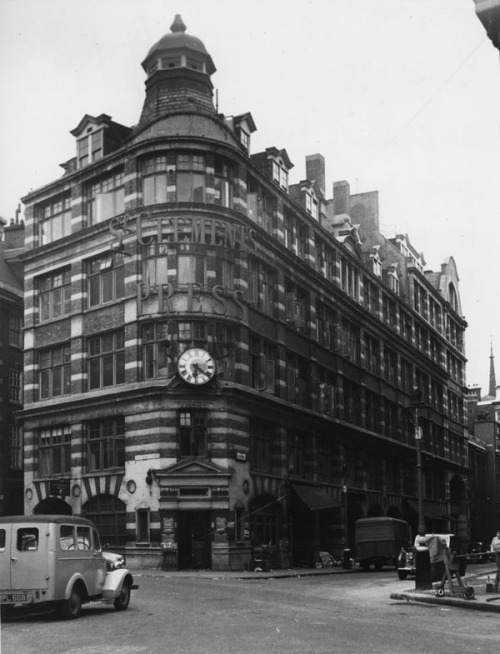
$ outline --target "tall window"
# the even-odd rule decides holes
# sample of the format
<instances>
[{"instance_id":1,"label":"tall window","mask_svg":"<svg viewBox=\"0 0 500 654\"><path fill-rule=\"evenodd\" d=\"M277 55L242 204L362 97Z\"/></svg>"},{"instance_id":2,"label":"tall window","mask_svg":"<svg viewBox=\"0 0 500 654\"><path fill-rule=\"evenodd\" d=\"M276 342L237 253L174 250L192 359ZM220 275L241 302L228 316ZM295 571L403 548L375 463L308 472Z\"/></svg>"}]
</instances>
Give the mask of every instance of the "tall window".
<instances>
[{"instance_id":1,"label":"tall window","mask_svg":"<svg viewBox=\"0 0 500 654\"><path fill-rule=\"evenodd\" d=\"M71 309L71 276L70 269L68 268L38 278L39 302L39 311L40 321L45 321L61 317L70 313Z\"/></svg>"},{"instance_id":2,"label":"tall window","mask_svg":"<svg viewBox=\"0 0 500 654\"><path fill-rule=\"evenodd\" d=\"M364 362L365 368L375 374L378 374L380 363L380 342L365 332L364 339Z\"/></svg>"},{"instance_id":3,"label":"tall window","mask_svg":"<svg viewBox=\"0 0 500 654\"><path fill-rule=\"evenodd\" d=\"M87 464L88 471L106 470L110 468L123 467L125 464L125 434L124 419L121 417L89 422L86 426L88 455Z\"/></svg>"},{"instance_id":4,"label":"tall window","mask_svg":"<svg viewBox=\"0 0 500 654\"><path fill-rule=\"evenodd\" d=\"M336 318L335 311L317 299L316 304L316 314L317 336L318 343L328 348L333 348L335 344L335 334Z\"/></svg>"},{"instance_id":5,"label":"tall window","mask_svg":"<svg viewBox=\"0 0 500 654\"><path fill-rule=\"evenodd\" d=\"M305 468L305 446L306 434L293 431L288 433L287 441L288 455L288 465L289 473L294 476L303 476Z\"/></svg>"},{"instance_id":6,"label":"tall window","mask_svg":"<svg viewBox=\"0 0 500 654\"><path fill-rule=\"evenodd\" d=\"M39 377L40 399L58 396L71 393L71 354L69 345L65 344L57 347L40 350L39 355Z\"/></svg>"},{"instance_id":7,"label":"tall window","mask_svg":"<svg viewBox=\"0 0 500 654\"><path fill-rule=\"evenodd\" d=\"M175 370L172 356L176 354L177 347L176 338L178 337L168 333L168 326L166 322L149 323L142 327L143 359L144 379L150 379L171 376Z\"/></svg>"},{"instance_id":8,"label":"tall window","mask_svg":"<svg viewBox=\"0 0 500 654\"><path fill-rule=\"evenodd\" d=\"M142 170L143 176L143 201L144 205L149 205L163 203L167 201L167 157L164 155L158 155L149 158L143 162ZM172 164L170 176L174 176L175 172L175 168Z\"/></svg>"},{"instance_id":9,"label":"tall window","mask_svg":"<svg viewBox=\"0 0 500 654\"><path fill-rule=\"evenodd\" d=\"M55 427L40 430L39 435L39 476L48 476L64 474L69 474L71 471L71 430L69 426Z\"/></svg>"},{"instance_id":10,"label":"tall window","mask_svg":"<svg viewBox=\"0 0 500 654\"><path fill-rule=\"evenodd\" d=\"M203 410L182 411L179 412L179 452L181 457L192 456L207 456L207 412Z\"/></svg>"},{"instance_id":11,"label":"tall window","mask_svg":"<svg viewBox=\"0 0 500 654\"><path fill-rule=\"evenodd\" d=\"M303 333L307 331L307 318L309 301L308 292L287 278L285 282L286 304L285 308L287 323Z\"/></svg>"},{"instance_id":12,"label":"tall window","mask_svg":"<svg viewBox=\"0 0 500 654\"><path fill-rule=\"evenodd\" d=\"M275 393L276 389L276 376L275 374L277 355L275 346L267 342L262 343L260 338L251 337L250 342L250 370L252 387L258 390L270 393Z\"/></svg>"},{"instance_id":13,"label":"tall window","mask_svg":"<svg viewBox=\"0 0 500 654\"><path fill-rule=\"evenodd\" d=\"M119 254L110 255L93 260L88 263L88 301L89 307L97 306L124 297L124 259L123 254Z\"/></svg>"},{"instance_id":14,"label":"tall window","mask_svg":"<svg viewBox=\"0 0 500 654\"><path fill-rule=\"evenodd\" d=\"M13 369L9 369L9 400L16 402L21 402L21 386L22 374L20 371Z\"/></svg>"},{"instance_id":15,"label":"tall window","mask_svg":"<svg viewBox=\"0 0 500 654\"><path fill-rule=\"evenodd\" d=\"M121 171L103 178L90 184L85 190L87 201L87 216L90 224L97 224L119 214L123 213L124 209L124 173Z\"/></svg>"},{"instance_id":16,"label":"tall window","mask_svg":"<svg viewBox=\"0 0 500 654\"><path fill-rule=\"evenodd\" d=\"M93 337L88 339L88 369L89 389L93 389L111 386L117 384L124 383L125 379L124 333L122 329L116 331Z\"/></svg>"},{"instance_id":17,"label":"tall window","mask_svg":"<svg viewBox=\"0 0 500 654\"><path fill-rule=\"evenodd\" d=\"M275 317L277 308L277 293L278 283L276 270L270 267L254 258L249 259L249 270L248 274L249 284L249 297L251 302L267 315Z\"/></svg>"},{"instance_id":18,"label":"tall window","mask_svg":"<svg viewBox=\"0 0 500 654\"><path fill-rule=\"evenodd\" d=\"M40 234L40 240L41 246L71 234L71 208L70 204L71 200L70 195L66 195L50 201L41 205L38 209L38 215Z\"/></svg>"},{"instance_id":19,"label":"tall window","mask_svg":"<svg viewBox=\"0 0 500 654\"><path fill-rule=\"evenodd\" d=\"M359 359L360 345L360 332L359 327L345 318L342 318L341 325L341 353L354 363L357 363Z\"/></svg>"},{"instance_id":20,"label":"tall window","mask_svg":"<svg viewBox=\"0 0 500 654\"><path fill-rule=\"evenodd\" d=\"M22 468L23 459L22 456L22 433L20 427L12 424L9 429L9 466L13 469L18 469Z\"/></svg>"},{"instance_id":21,"label":"tall window","mask_svg":"<svg viewBox=\"0 0 500 654\"><path fill-rule=\"evenodd\" d=\"M176 170L176 200L182 202L205 202L205 161L203 155L186 154L177 154Z\"/></svg>"},{"instance_id":22,"label":"tall window","mask_svg":"<svg viewBox=\"0 0 500 654\"><path fill-rule=\"evenodd\" d=\"M22 347L23 342L22 335L22 319L21 314L9 313L9 344L18 347Z\"/></svg>"},{"instance_id":23,"label":"tall window","mask_svg":"<svg viewBox=\"0 0 500 654\"><path fill-rule=\"evenodd\" d=\"M190 283L196 283L202 286L206 285L206 256L202 255L184 254L179 254L177 261L177 281L179 285L182 285Z\"/></svg>"},{"instance_id":24,"label":"tall window","mask_svg":"<svg viewBox=\"0 0 500 654\"><path fill-rule=\"evenodd\" d=\"M253 470L265 472L272 472L272 446L275 430L274 426L270 424L258 421L251 421L250 427L251 466Z\"/></svg>"},{"instance_id":25,"label":"tall window","mask_svg":"<svg viewBox=\"0 0 500 654\"><path fill-rule=\"evenodd\" d=\"M215 166L214 185L215 189L214 204L227 207L232 207L233 190L232 172L228 166L228 165L220 161L216 161Z\"/></svg>"}]
</instances>

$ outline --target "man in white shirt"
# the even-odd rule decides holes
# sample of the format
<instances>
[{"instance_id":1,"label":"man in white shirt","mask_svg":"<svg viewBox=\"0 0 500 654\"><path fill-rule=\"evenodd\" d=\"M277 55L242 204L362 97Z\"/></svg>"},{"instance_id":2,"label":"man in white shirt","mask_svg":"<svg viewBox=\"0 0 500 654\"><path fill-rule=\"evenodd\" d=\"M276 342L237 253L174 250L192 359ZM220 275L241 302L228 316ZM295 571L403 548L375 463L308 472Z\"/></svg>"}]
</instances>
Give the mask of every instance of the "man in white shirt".
<instances>
[{"instance_id":1,"label":"man in white shirt","mask_svg":"<svg viewBox=\"0 0 500 654\"><path fill-rule=\"evenodd\" d=\"M498 592L498 588L500 579L500 528L496 534L491 543L491 550L495 556L495 561L497 569L495 581L494 586L494 592Z\"/></svg>"}]
</instances>

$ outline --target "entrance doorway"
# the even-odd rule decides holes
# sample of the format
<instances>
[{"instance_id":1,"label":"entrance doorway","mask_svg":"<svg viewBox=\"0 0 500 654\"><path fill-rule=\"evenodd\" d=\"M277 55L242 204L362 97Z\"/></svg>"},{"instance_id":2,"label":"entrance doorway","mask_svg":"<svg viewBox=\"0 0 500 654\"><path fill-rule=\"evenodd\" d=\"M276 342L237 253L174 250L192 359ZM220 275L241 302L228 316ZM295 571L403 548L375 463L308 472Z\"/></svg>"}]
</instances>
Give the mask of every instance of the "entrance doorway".
<instances>
[{"instance_id":1,"label":"entrance doorway","mask_svg":"<svg viewBox=\"0 0 500 654\"><path fill-rule=\"evenodd\" d=\"M178 555L179 569L183 570L196 569L211 569L211 545L209 512L182 511L178 515Z\"/></svg>"}]
</instances>

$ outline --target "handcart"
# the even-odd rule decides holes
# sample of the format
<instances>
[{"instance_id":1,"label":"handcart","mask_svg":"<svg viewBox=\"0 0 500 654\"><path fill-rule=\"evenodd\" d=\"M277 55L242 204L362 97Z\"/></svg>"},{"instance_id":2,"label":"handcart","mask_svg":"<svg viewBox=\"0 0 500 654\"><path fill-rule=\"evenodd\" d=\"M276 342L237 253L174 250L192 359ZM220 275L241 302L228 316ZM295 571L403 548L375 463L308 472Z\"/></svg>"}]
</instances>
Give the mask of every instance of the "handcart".
<instances>
[{"instance_id":1,"label":"handcart","mask_svg":"<svg viewBox=\"0 0 500 654\"><path fill-rule=\"evenodd\" d=\"M437 537L431 537L427 544L431 554L431 560L434 562L443 561L445 570L442 580L433 584L434 591L437 597L444 597L446 593L446 585L448 585L449 597L461 597L468 600L474 599L474 588L468 585L463 581L459 571L459 565L455 559L455 553L447 547L445 542L441 539ZM456 585L453 584L453 577L456 577Z\"/></svg>"}]
</instances>

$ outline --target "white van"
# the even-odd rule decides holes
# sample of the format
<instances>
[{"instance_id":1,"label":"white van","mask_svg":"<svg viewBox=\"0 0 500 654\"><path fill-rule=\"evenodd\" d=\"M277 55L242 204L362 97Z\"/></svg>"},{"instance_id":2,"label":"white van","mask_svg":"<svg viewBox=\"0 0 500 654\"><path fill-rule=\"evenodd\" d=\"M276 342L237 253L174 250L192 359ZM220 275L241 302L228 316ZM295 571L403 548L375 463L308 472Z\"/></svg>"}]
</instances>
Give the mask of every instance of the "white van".
<instances>
[{"instance_id":1,"label":"white van","mask_svg":"<svg viewBox=\"0 0 500 654\"><path fill-rule=\"evenodd\" d=\"M113 604L117 610L125 610L129 605L131 588L137 588L130 573L124 566L123 557L103 552L96 527L92 522L82 517L61 515L36 515L0 517L0 605L5 606L46 604L58 608L63 618L74 619L79 617L83 603L98 601Z\"/></svg>"}]
</instances>

